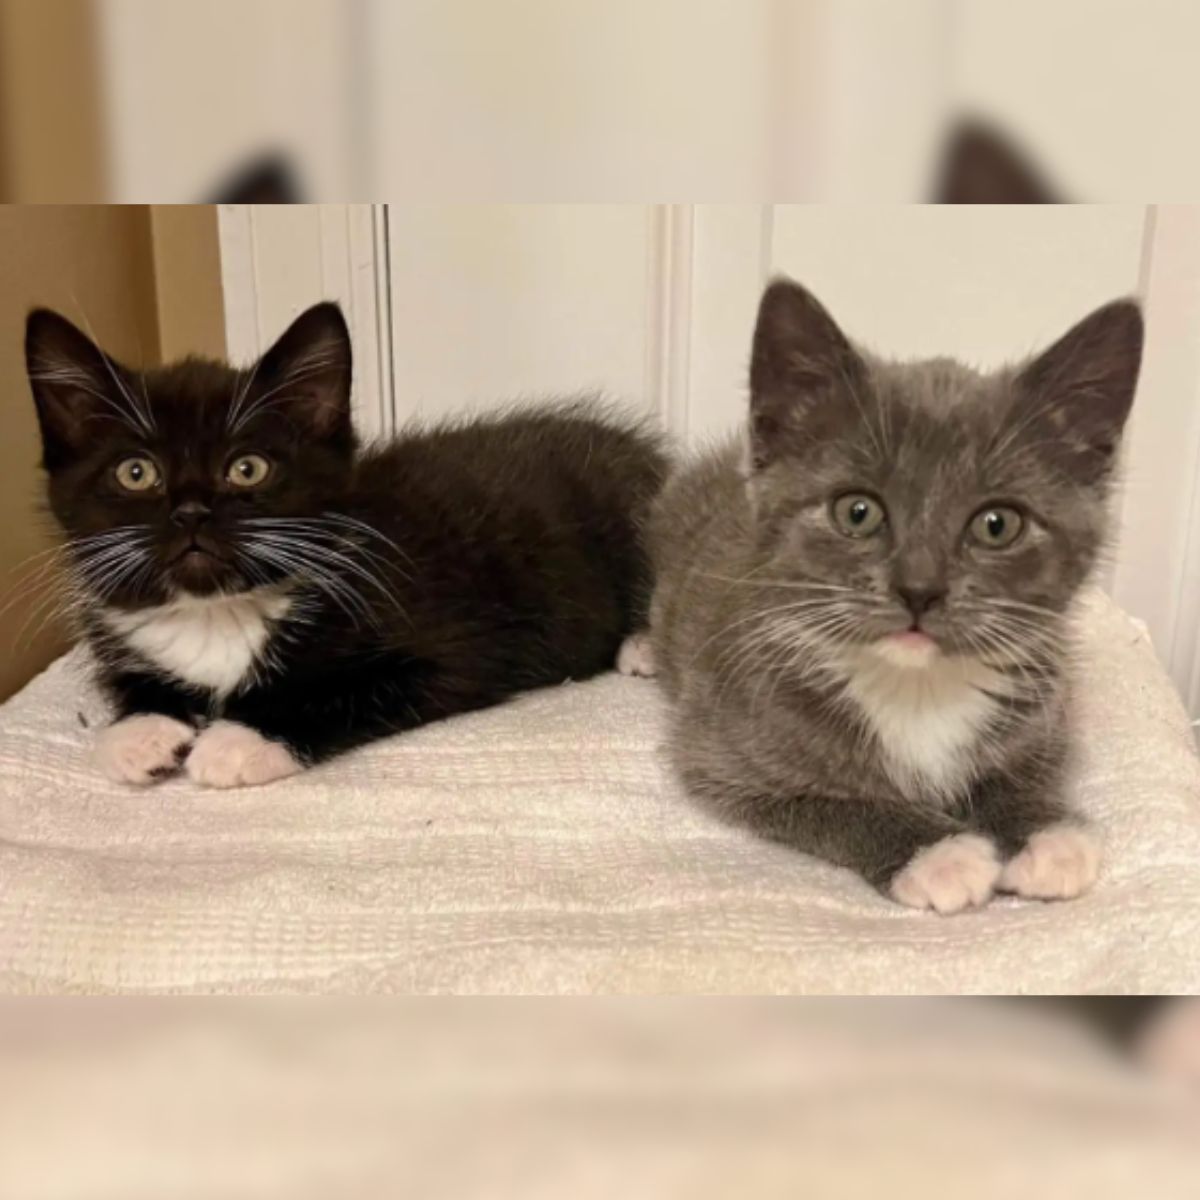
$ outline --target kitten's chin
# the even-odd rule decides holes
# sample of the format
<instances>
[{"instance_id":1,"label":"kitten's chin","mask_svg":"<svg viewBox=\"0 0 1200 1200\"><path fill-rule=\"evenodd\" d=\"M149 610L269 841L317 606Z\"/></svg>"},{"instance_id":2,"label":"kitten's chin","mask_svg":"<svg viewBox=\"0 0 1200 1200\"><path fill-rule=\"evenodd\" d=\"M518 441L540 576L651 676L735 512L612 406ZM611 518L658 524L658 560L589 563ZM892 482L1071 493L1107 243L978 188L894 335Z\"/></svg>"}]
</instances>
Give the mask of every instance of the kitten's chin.
<instances>
[{"instance_id":1,"label":"kitten's chin","mask_svg":"<svg viewBox=\"0 0 1200 1200\"><path fill-rule=\"evenodd\" d=\"M235 572L224 562L213 555L200 551L185 553L173 563L170 570L172 584L179 592L200 597L212 595L220 590L228 590L238 582Z\"/></svg>"},{"instance_id":2,"label":"kitten's chin","mask_svg":"<svg viewBox=\"0 0 1200 1200\"><path fill-rule=\"evenodd\" d=\"M941 657L942 652L937 642L929 635L919 630L912 629L889 634L872 643L871 648L875 654L891 665L899 668L919 670L928 667Z\"/></svg>"}]
</instances>

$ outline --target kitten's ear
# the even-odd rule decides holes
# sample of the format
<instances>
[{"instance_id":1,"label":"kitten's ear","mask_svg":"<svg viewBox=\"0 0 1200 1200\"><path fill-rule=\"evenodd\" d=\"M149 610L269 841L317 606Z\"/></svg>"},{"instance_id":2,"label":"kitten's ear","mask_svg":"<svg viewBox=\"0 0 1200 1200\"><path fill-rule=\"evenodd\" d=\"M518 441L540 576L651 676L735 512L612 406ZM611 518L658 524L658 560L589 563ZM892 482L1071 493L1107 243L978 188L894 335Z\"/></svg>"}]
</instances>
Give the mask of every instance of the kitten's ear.
<instances>
[{"instance_id":1,"label":"kitten's ear","mask_svg":"<svg viewBox=\"0 0 1200 1200\"><path fill-rule=\"evenodd\" d=\"M340 307L334 302L322 302L308 309L297 318L262 357L255 373L255 387L261 396L273 390L270 406L273 411L285 413L305 430L322 439L350 435L350 397L352 362L350 335Z\"/></svg>"},{"instance_id":2,"label":"kitten's ear","mask_svg":"<svg viewBox=\"0 0 1200 1200\"><path fill-rule=\"evenodd\" d=\"M268 153L246 162L224 180L203 203L210 204L294 204L302 202L302 195L289 161L281 154Z\"/></svg>"},{"instance_id":3,"label":"kitten's ear","mask_svg":"<svg viewBox=\"0 0 1200 1200\"><path fill-rule=\"evenodd\" d=\"M753 340L750 374L751 394L750 445L753 468L761 468L777 457L789 434L798 423L842 389L855 386L862 369L861 360L834 320L810 292L782 276L771 282L761 299Z\"/></svg>"},{"instance_id":4,"label":"kitten's ear","mask_svg":"<svg viewBox=\"0 0 1200 1200\"><path fill-rule=\"evenodd\" d=\"M978 121L968 120L960 123L950 134L940 167L932 202L940 204L1054 204L1058 198L1029 162L995 129Z\"/></svg>"},{"instance_id":5,"label":"kitten's ear","mask_svg":"<svg viewBox=\"0 0 1200 1200\"><path fill-rule=\"evenodd\" d=\"M152 416L136 390L131 373L97 347L91 339L60 314L47 309L35 309L27 317L25 341L26 368L38 415L43 444L43 463L49 470L63 464L96 440L95 420L101 419L119 420L144 437L152 429Z\"/></svg>"},{"instance_id":6,"label":"kitten's ear","mask_svg":"<svg viewBox=\"0 0 1200 1200\"><path fill-rule=\"evenodd\" d=\"M1033 439L1044 438L1076 476L1093 482L1103 477L1111 465L1135 396L1144 339L1144 321L1137 302L1127 299L1112 302L1094 311L1019 372L1016 380L1025 404L1031 406L1027 426Z\"/></svg>"}]
</instances>

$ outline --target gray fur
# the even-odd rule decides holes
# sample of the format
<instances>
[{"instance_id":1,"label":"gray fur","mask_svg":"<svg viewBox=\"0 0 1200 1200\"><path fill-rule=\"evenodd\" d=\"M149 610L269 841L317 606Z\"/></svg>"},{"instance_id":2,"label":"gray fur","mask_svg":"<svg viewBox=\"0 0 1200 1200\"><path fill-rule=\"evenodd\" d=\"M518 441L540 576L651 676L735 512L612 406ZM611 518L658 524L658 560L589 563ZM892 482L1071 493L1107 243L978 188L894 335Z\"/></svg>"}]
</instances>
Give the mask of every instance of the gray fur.
<instances>
[{"instance_id":1,"label":"gray fur","mask_svg":"<svg viewBox=\"0 0 1200 1200\"><path fill-rule=\"evenodd\" d=\"M652 617L654 649L662 683L675 705L670 751L687 787L729 819L746 822L765 835L855 870L882 890L921 848L957 832L980 832L1010 859L1034 832L1068 817L1061 787L1070 749L1068 660L1071 603L1092 569L1106 537L1107 497L1117 443L1133 398L1143 338L1137 305L1121 300L1095 312L1042 355L1026 364L985 374L949 360L891 363L855 349L810 293L781 279L765 292L753 343L749 450L730 444L705 455L678 473L660 495L649 527L657 582ZM938 641L940 662L962 668L984 715L958 769L938 779L896 769L853 691L881 640L914 625ZM869 493L884 502L889 520L874 538L847 538L830 518L832 501L851 491ZM1024 514L1023 534L1005 549L977 546L963 532L980 508L1002 502ZM942 596L915 618L897 591L908 586Z\"/></svg>"}]
</instances>

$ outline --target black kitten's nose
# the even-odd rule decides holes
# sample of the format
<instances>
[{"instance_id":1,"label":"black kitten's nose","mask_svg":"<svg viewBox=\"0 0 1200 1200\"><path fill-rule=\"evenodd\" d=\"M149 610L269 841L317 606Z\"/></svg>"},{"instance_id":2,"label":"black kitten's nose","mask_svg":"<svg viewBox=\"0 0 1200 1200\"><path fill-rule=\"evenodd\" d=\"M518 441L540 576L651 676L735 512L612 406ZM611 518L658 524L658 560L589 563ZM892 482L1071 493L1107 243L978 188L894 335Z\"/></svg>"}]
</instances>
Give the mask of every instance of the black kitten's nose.
<instances>
[{"instance_id":1,"label":"black kitten's nose","mask_svg":"<svg viewBox=\"0 0 1200 1200\"><path fill-rule=\"evenodd\" d=\"M895 589L915 618L919 618L925 613L943 601L946 594L945 589L934 585L900 585Z\"/></svg>"},{"instance_id":2,"label":"black kitten's nose","mask_svg":"<svg viewBox=\"0 0 1200 1200\"><path fill-rule=\"evenodd\" d=\"M174 524L185 529L193 529L203 524L211 515L211 510L206 504L196 500L190 500L178 505L171 514L171 519Z\"/></svg>"}]
</instances>

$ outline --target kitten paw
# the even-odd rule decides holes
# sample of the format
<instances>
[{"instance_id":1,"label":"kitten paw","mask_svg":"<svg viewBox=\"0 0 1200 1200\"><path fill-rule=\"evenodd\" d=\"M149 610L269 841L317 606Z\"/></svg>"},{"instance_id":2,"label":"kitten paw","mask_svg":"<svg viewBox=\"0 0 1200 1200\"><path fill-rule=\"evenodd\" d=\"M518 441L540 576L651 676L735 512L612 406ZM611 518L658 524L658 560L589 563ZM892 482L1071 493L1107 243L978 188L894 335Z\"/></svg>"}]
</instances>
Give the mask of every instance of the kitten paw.
<instances>
[{"instance_id":1,"label":"kitten paw","mask_svg":"<svg viewBox=\"0 0 1200 1200\"><path fill-rule=\"evenodd\" d=\"M1001 890L1015 893L1023 897L1048 900L1073 898L1088 890L1097 878L1100 859L1100 847L1094 836L1081 826L1062 824L1038 831L1031 836L1025 846L1004 868L999 885Z\"/></svg>"},{"instance_id":2,"label":"kitten paw","mask_svg":"<svg viewBox=\"0 0 1200 1200\"><path fill-rule=\"evenodd\" d=\"M217 721L201 733L186 761L187 776L195 783L211 788L227 788L265 784L297 773L304 768L284 745L266 739L250 727L231 721Z\"/></svg>"},{"instance_id":3,"label":"kitten paw","mask_svg":"<svg viewBox=\"0 0 1200 1200\"><path fill-rule=\"evenodd\" d=\"M619 673L626 676L653 677L657 674L652 642L649 634L644 632L626 637L619 650L616 665Z\"/></svg>"},{"instance_id":4,"label":"kitten paw","mask_svg":"<svg viewBox=\"0 0 1200 1200\"><path fill-rule=\"evenodd\" d=\"M891 896L900 903L913 908L931 908L941 914L950 914L986 903L993 893L1002 870L996 849L990 840L977 834L963 833L947 837L918 851L903 869L893 877L890 886Z\"/></svg>"},{"instance_id":5,"label":"kitten paw","mask_svg":"<svg viewBox=\"0 0 1200 1200\"><path fill-rule=\"evenodd\" d=\"M94 764L110 780L141 786L147 786L177 772L195 736L195 730L188 724L160 714L142 714L124 718L99 733L92 754Z\"/></svg>"}]
</instances>

